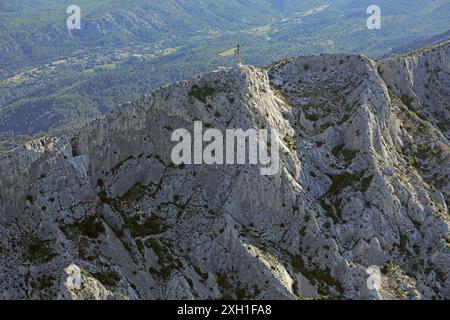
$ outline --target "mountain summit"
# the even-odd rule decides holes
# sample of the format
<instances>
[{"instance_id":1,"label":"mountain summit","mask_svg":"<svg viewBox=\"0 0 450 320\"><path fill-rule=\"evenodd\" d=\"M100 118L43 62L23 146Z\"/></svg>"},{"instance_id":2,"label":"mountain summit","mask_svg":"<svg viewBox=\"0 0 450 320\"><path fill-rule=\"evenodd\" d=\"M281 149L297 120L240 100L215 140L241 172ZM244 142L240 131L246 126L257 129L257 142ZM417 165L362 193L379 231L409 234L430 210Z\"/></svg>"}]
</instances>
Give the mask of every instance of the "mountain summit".
<instances>
[{"instance_id":1,"label":"mountain summit","mask_svg":"<svg viewBox=\"0 0 450 320\"><path fill-rule=\"evenodd\" d=\"M377 62L362 55L326 55L290 58L264 68L245 66L220 70L156 90L118 108L110 115L90 123L72 138L42 138L0 155L0 299L286 299L309 298L386 299L450 299L450 293L449 140L450 46L448 42L427 49ZM177 128L191 129L196 120L211 128L275 129L279 135L281 170L276 176L261 176L259 165L173 165L170 155L173 145L171 134Z\"/></svg>"}]
</instances>

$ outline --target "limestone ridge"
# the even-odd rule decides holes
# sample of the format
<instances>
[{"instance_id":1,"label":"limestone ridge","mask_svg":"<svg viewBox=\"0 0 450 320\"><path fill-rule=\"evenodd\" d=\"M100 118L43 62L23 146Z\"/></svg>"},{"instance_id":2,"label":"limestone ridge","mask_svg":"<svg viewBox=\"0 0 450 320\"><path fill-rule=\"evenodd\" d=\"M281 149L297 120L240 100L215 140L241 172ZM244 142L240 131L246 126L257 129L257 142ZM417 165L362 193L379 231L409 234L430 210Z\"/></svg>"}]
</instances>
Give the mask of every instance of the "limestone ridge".
<instances>
[{"instance_id":1,"label":"limestone ridge","mask_svg":"<svg viewBox=\"0 0 450 320\"><path fill-rule=\"evenodd\" d=\"M448 42L435 47L382 61L375 61L360 55L326 55L286 59L265 68L246 66L221 70L159 89L118 108L110 115L90 123L72 138L45 138L33 141L0 156L0 297L4 299L247 299L345 298L352 299L450 299L449 142L450 49ZM170 161L172 131L177 128L192 128L196 119L213 128L275 128L280 136L282 169L278 176L261 176L258 166L174 166ZM380 266L382 273L380 290L368 289L368 266Z\"/></svg>"}]
</instances>

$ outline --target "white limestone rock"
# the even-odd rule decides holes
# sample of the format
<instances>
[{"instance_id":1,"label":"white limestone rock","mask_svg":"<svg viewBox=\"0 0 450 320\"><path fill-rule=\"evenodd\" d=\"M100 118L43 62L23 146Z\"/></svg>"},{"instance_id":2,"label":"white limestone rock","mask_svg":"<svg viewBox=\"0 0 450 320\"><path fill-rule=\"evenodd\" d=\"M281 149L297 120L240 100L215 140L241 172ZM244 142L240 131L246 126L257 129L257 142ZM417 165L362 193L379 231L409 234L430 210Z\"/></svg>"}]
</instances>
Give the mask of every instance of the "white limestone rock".
<instances>
[{"instance_id":1,"label":"white limestone rock","mask_svg":"<svg viewBox=\"0 0 450 320\"><path fill-rule=\"evenodd\" d=\"M375 61L360 55L326 55L287 59L266 68L247 66L221 70L164 87L117 108L112 114L90 123L72 138L41 138L0 156L0 299L256 299L337 298L360 299L450 299L449 171L450 147L448 138L449 108L449 43L437 47L383 61ZM194 120L215 128L274 128L279 134L281 169L276 176L260 176L260 167L249 165L207 166L196 165L174 166L170 160L172 130L179 128L192 129ZM380 289L374 291L367 288L368 268L374 264L383 271Z\"/></svg>"}]
</instances>

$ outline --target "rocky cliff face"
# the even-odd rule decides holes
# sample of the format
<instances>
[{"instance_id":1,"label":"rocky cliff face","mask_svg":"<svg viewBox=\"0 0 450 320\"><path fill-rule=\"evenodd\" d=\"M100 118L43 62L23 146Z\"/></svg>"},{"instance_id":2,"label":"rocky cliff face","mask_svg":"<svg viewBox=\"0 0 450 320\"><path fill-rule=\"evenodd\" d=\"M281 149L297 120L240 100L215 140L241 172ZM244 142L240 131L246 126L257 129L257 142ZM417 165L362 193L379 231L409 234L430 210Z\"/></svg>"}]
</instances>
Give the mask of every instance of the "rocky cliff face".
<instances>
[{"instance_id":1,"label":"rocky cliff face","mask_svg":"<svg viewBox=\"0 0 450 320\"><path fill-rule=\"evenodd\" d=\"M109 116L91 123L72 138L45 138L0 155L0 297L4 299L277 299L315 298L383 299L450 299L449 139L450 45L445 43L436 47L383 61L374 61L361 55L328 55L287 59L266 68L247 66L221 70L159 89L117 109ZM276 176L262 176L256 165L173 165L170 156L172 148L171 135L175 128L192 128L196 119L213 128L273 128L277 130L281 147L281 171ZM377 266L382 270L379 289L367 285L370 266Z\"/></svg>"}]
</instances>

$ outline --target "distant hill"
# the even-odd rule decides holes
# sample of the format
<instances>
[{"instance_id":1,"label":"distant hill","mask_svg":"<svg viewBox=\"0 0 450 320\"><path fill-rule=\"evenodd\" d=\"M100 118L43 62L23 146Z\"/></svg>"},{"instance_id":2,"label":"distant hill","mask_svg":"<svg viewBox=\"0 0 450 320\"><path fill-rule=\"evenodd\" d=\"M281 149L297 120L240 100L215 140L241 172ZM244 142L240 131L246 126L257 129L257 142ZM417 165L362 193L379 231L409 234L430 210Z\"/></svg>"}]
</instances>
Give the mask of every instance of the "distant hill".
<instances>
[{"instance_id":1,"label":"distant hill","mask_svg":"<svg viewBox=\"0 0 450 320\"><path fill-rule=\"evenodd\" d=\"M385 55L386 57L393 54L402 54L416 50L425 47L434 45L447 40L450 40L450 29L449 31L433 36L433 37L415 41L407 45L399 46L392 49L390 53Z\"/></svg>"}]
</instances>

